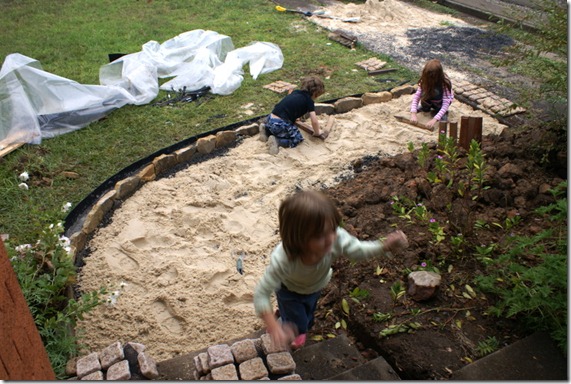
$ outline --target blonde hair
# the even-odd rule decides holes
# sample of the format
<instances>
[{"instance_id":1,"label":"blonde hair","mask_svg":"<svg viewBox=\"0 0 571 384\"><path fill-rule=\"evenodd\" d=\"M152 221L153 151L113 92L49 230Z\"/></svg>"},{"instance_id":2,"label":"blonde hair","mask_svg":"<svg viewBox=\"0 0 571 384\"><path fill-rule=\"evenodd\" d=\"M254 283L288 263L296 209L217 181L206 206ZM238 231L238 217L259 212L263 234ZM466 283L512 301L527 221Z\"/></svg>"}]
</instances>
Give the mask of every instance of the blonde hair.
<instances>
[{"instance_id":1,"label":"blonde hair","mask_svg":"<svg viewBox=\"0 0 571 384\"><path fill-rule=\"evenodd\" d=\"M317 98L325 93L325 89L324 85L322 81L319 77L315 76L308 76L302 80L300 89L309 92L312 98Z\"/></svg>"},{"instance_id":2,"label":"blonde hair","mask_svg":"<svg viewBox=\"0 0 571 384\"><path fill-rule=\"evenodd\" d=\"M295 259L301 257L311 239L323 233L326 223L330 223L334 230L338 227L341 221L341 216L332 200L320 192L316 191L307 190L295 193L284 200L279 207L279 231L283 246L289 259Z\"/></svg>"},{"instance_id":3,"label":"blonde hair","mask_svg":"<svg viewBox=\"0 0 571 384\"><path fill-rule=\"evenodd\" d=\"M446 88L450 91L452 87L451 83L448 77L444 72L440 61L436 59L432 59L427 62L424 67L420 79L418 83L422 88L423 93L422 100L425 101L432 99L436 92L436 89L441 86Z\"/></svg>"}]
</instances>

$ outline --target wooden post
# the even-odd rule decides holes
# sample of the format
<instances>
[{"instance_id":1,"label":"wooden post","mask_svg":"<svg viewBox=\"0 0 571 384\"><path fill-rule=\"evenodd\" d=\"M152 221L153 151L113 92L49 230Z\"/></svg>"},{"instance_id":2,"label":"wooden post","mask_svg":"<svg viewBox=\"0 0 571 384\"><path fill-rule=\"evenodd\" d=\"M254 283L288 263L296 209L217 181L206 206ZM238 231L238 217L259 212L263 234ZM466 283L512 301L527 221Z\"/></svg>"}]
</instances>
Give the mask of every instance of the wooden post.
<instances>
[{"instance_id":1,"label":"wooden post","mask_svg":"<svg viewBox=\"0 0 571 384\"><path fill-rule=\"evenodd\" d=\"M469 117L467 116L462 116L461 119L460 133L459 140L459 145L467 151L469 150L469 143L468 134L469 126L468 128L469 122Z\"/></svg>"},{"instance_id":2,"label":"wooden post","mask_svg":"<svg viewBox=\"0 0 571 384\"><path fill-rule=\"evenodd\" d=\"M458 127L458 123L456 122L450 122L449 125L450 126L449 135L452 139L454 144L457 144Z\"/></svg>"},{"instance_id":3,"label":"wooden post","mask_svg":"<svg viewBox=\"0 0 571 384\"><path fill-rule=\"evenodd\" d=\"M483 118L481 117L474 117L475 122L474 131L474 138L481 146L482 141L483 127Z\"/></svg>"}]
</instances>

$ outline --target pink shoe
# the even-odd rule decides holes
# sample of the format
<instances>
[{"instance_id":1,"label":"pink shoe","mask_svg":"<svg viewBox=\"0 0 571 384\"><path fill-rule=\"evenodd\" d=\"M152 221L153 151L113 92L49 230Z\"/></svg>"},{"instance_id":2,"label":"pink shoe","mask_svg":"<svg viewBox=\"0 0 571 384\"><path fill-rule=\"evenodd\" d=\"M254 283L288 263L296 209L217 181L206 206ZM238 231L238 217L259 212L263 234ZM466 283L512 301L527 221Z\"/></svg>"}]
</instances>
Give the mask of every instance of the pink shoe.
<instances>
[{"instance_id":1,"label":"pink shoe","mask_svg":"<svg viewBox=\"0 0 571 384\"><path fill-rule=\"evenodd\" d=\"M291 344L291 348L294 350L298 349L304 346L306 341L306 334L301 334L297 336Z\"/></svg>"}]
</instances>

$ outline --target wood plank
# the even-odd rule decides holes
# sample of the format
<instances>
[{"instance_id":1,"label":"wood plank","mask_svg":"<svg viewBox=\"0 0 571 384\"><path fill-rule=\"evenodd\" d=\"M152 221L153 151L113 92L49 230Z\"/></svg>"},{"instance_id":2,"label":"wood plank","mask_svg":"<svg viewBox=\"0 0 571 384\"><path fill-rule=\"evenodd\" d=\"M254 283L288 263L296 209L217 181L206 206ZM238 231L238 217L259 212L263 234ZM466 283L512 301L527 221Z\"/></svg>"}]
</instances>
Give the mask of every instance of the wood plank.
<instances>
[{"instance_id":1,"label":"wood plank","mask_svg":"<svg viewBox=\"0 0 571 384\"><path fill-rule=\"evenodd\" d=\"M4 147L0 143L0 148L2 148L0 151L0 158L1 158L20 147L24 145L26 143L14 143Z\"/></svg>"},{"instance_id":2,"label":"wood plank","mask_svg":"<svg viewBox=\"0 0 571 384\"><path fill-rule=\"evenodd\" d=\"M426 125L433 117L429 113L425 113L421 112L417 113L417 122L415 123L410 120L410 112L403 112L393 116L399 121L423 129L433 132L435 129L434 125L432 128L427 128Z\"/></svg>"}]
</instances>

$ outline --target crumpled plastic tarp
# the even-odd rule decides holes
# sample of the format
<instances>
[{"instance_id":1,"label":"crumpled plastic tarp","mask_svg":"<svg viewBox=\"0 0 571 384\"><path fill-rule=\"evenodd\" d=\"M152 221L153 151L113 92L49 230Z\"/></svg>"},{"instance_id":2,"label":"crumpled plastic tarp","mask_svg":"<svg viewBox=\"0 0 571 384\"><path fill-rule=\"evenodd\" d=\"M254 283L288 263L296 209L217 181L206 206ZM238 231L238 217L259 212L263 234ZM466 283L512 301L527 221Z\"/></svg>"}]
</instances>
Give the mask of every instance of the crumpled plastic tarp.
<instances>
[{"instance_id":1,"label":"crumpled plastic tarp","mask_svg":"<svg viewBox=\"0 0 571 384\"><path fill-rule=\"evenodd\" d=\"M126 104L143 105L149 103L158 96L159 88L159 78L172 78L161 86L161 90L196 90L208 86L214 94L229 95L239 88L243 80L243 66L249 64L250 74L255 80L261 74L268 73L281 68L283 64L283 54L276 44L265 42L255 42L243 48L234 49L231 38L213 31L193 30L181 34L161 44L153 40L144 44L141 51L123 56L113 62L100 67L100 85L85 85L44 71L38 61L18 53L7 55L0 71L0 148L15 143L26 143L39 144L43 138L49 138L82 128Z\"/></svg>"}]
</instances>

